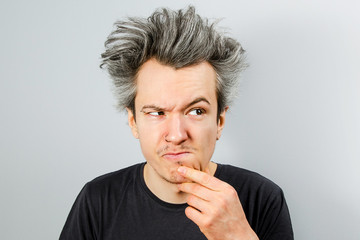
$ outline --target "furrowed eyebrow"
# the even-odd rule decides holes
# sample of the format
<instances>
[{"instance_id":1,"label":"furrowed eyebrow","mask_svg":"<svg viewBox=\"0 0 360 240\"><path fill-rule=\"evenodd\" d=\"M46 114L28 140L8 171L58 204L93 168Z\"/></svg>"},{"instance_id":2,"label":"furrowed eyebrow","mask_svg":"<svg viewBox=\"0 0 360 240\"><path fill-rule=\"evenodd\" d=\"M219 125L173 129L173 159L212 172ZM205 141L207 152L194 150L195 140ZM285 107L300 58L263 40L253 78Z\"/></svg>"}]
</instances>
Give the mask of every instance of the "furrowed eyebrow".
<instances>
[{"instance_id":1,"label":"furrowed eyebrow","mask_svg":"<svg viewBox=\"0 0 360 240\"><path fill-rule=\"evenodd\" d=\"M168 109L164 108L154 105L145 105L141 108L140 112L144 112L145 109L151 109L153 111L168 111L166 110ZM195 99L184 107L184 109L188 108L193 105L200 102L204 102L210 105L210 103L206 98L202 97L199 97Z\"/></svg>"},{"instance_id":2,"label":"furrowed eyebrow","mask_svg":"<svg viewBox=\"0 0 360 240\"><path fill-rule=\"evenodd\" d=\"M197 98L190 103L185 107L185 109L188 108L193 105L200 102L205 102L210 105L210 103L207 99L203 97L198 97L200 98Z\"/></svg>"},{"instance_id":3,"label":"furrowed eyebrow","mask_svg":"<svg viewBox=\"0 0 360 240\"><path fill-rule=\"evenodd\" d=\"M165 109L155 105L146 105L142 107L140 111L140 112L144 112L145 109L150 109L154 111L165 111Z\"/></svg>"}]
</instances>

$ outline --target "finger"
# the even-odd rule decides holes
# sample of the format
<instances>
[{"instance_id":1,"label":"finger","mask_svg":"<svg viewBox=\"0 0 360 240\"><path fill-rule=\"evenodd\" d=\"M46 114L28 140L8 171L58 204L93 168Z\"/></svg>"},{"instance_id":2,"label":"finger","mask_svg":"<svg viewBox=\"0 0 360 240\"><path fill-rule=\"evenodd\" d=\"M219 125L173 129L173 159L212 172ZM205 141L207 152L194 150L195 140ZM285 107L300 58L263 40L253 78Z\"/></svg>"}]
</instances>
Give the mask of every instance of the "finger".
<instances>
[{"instance_id":1,"label":"finger","mask_svg":"<svg viewBox=\"0 0 360 240\"><path fill-rule=\"evenodd\" d=\"M213 193L214 195L213 190L208 189L208 188L201 185L197 183L181 183L183 184L179 184L178 187L180 191L194 195L206 201L210 201L210 198L211 200Z\"/></svg>"},{"instance_id":2,"label":"finger","mask_svg":"<svg viewBox=\"0 0 360 240\"><path fill-rule=\"evenodd\" d=\"M224 186L224 182L206 173L190 168L183 166L182 166L178 168L178 172L183 176L192 181L200 184L212 190L216 191L220 191Z\"/></svg>"},{"instance_id":3,"label":"finger","mask_svg":"<svg viewBox=\"0 0 360 240\"><path fill-rule=\"evenodd\" d=\"M189 195L187 200L187 204L192 207L199 211L200 212L204 214L206 214L210 211L208 211L211 206L209 202L194 195Z\"/></svg>"},{"instance_id":4,"label":"finger","mask_svg":"<svg viewBox=\"0 0 360 240\"><path fill-rule=\"evenodd\" d=\"M191 206L190 206L185 209L185 215L196 224L196 225L201 226L201 224L203 221L204 217L201 212L200 212L196 209Z\"/></svg>"}]
</instances>

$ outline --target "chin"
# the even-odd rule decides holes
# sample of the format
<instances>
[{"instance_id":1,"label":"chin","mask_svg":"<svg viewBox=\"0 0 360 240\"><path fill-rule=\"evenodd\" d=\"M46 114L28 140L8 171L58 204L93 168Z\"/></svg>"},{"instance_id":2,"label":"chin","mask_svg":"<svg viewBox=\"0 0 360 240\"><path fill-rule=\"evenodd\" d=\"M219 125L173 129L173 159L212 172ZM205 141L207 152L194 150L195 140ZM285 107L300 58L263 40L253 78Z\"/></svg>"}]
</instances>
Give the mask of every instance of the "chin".
<instances>
[{"instance_id":1,"label":"chin","mask_svg":"<svg viewBox=\"0 0 360 240\"><path fill-rule=\"evenodd\" d=\"M176 165L173 167L177 169L178 167L183 166L191 168L197 170L201 171L201 167L199 162L188 160L181 160L183 161L179 161L173 164Z\"/></svg>"},{"instance_id":2,"label":"chin","mask_svg":"<svg viewBox=\"0 0 360 240\"><path fill-rule=\"evenodd\" d=\"M166 181L168 181L169 183L176 184L189 183L192 182L188 179L184 178L180 176L181 177L177 177L171 176L170 179L166 179Z\"/></svg>"},{"instance_id":3,"label":"chin","mask_svg":"<svg viewBox=\"0 0 360 240\"><path fill-rule=\"evenodd\" d=\"M200 170L200 164L196 162L195 163L192 161L185 161L187 160L182 161L174 162L162 169L163 170L162 175L161 173L163 179L170 183L177 184L179 184L187 182L191 182L192 181L186 178L185 178L177 172L177 169L181 166L185 166L193 169Z\"/></svg>"},{"instance_id":4,"label":"chin","mask_svg":"<svg viewBox=\"0 0 360 240\"><path fill-rule=\"evenodd\" d=\"M178 173L177 174L177 169L176 167L175 171L170 171L170 175L169 178L163 178L170 183L175 184L179 184L187 182L191 182L190 180L185 178Z\"/></svg>"}]
</instances>

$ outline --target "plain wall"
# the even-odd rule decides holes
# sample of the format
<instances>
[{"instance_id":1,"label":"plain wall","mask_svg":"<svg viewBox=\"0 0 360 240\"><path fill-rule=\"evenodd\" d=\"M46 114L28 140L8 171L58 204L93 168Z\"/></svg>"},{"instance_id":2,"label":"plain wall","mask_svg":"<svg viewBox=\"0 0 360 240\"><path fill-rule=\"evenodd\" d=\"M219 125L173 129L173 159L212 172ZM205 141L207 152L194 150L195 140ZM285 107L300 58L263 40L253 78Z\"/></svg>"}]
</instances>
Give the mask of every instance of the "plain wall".
<instances>
[{"instance_id":1,"label":"plain wall","mask_svg":"<svg viewBox=\"0 0 360 240\"><path fill-rule=\"evenodd\" d=\"M86 182L102 174L144 161L137 141L131 135L125 115L116 111L109 78L99 67L104 41L112 29L113 22L127 16L148 16L155 8L164 6L176 9L182 8L192 3L200 14L209 18L223 18L219 25L226 27L233 37L238 39L246 50L250 67L243 73L240 95L230 110L223 135L218 144L213 160L222 163L228 163L256 171L271 179L284 189L291 215L296 239L359 240L360 208L360 34L359 1L282 1L278 0L260 1L248 0L240 1L215 0L181 1L73 1L17 0L0 2L0 110L0 185L1 189L0 208L0 225L1 239L57 239L76 196Z\"/></svg>"}]
</instances>

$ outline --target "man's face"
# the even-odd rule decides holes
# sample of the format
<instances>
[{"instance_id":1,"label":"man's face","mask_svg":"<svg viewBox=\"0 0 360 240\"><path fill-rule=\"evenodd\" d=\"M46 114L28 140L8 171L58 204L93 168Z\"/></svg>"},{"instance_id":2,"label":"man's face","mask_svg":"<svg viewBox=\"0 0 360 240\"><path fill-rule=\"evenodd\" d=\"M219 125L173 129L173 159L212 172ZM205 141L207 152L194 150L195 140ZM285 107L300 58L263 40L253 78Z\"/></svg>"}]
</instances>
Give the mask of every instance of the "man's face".
<instances>
[{"instance_id":1,"label":"man's face","mask_svg":"<svg viewBox=\"0 0 360 240\"><path fill-rule=\"evenodd\" d=\"M134 136L140 140L141 148L149 169L156 176L173 183L179 183L186 180L177 173L177 168L182 165L203 171L207 168L215 147L216 140L220 137L225 119L225 110L217 121L216 73L210 64L206 62L176 70L171 67L163 65L151 58L149 61L145 62L138 73L137 82L137 94L135 99L136 121L132 112L128 108L128 120Z\"/></svg>"}]
</instances>

